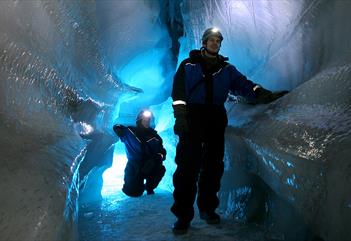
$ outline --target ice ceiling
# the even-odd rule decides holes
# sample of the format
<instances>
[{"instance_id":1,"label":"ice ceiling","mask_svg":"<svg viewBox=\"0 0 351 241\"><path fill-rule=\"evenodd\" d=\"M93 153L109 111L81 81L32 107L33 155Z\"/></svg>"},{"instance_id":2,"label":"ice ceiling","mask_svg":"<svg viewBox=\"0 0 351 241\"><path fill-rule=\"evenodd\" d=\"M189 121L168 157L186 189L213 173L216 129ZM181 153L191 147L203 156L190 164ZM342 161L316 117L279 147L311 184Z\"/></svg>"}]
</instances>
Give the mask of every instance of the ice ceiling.
<instances>
[{"instance_id":1,"label":"ice ceiling","mask_svg":"<svg viewBox=\"0 0 351 241\"><path fill-rule=\"evenodd\" d=\"M351 222L350 136L351 120L350 100L351 26L350 22L351 1L330 0L176 0L172 1L142 0L105 0L73 1L16 0L0 2L0 141L1 155L0 182L2 192L0 201L1 219L0 229L3 239L10 240L74 239L78 195L79 171L83 158L91 157L93 167L97 157L116 141L111 128L116 121L131 125L139 108L151 106L157 118L157 129L167 141L169 179L174 168L173 160L175 140L172 134L172 112L169 98L173 75L178 63L188 55L190 49L199 48L202 33L209 25L220 28L224 36L221 53L228 56L233 64L250 79L272 90L289 89L291 93L272 105L255 107L227 104L230 119L226 160L228 167L227 176L231 175L231 165L247 161L254 166L249 170L259 176L277 193L294 207L314 233L327 240L346 240L351 238L350 230L345 226ZM223 196L229 195L233 187L225 181Z\"/></svg>"}]
</instances>

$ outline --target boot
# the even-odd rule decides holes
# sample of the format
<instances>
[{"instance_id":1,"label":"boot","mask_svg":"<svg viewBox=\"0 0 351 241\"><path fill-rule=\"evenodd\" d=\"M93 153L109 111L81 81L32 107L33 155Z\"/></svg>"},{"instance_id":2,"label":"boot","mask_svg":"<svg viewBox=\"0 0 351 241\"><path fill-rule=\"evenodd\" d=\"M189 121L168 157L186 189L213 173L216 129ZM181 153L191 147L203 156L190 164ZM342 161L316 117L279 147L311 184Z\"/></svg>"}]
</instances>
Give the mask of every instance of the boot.
<instances>
[{"instance_id":1,"label":"boot","mask_svg":"<svg viewBox=\"0 0 351 241\"><path fill-rule=\"evenodd\" d=\"M152 190L147 190L147 195L152 195L156 193Z\"/></svg>"},{"instance_id":2,"label":"boot","mask_svg":"<svg viewBox=\"0 0 351 241\"><path fill-rule=\"evenodd\" d=\"M181 235L186 234L190 225L190 222L182 220L183 219L178 219L174 224L172 230L175 235Z\"/></svg>"},{"instance_id":3,"label":"boot","mask_svg":"<svg viewBox=\"0 0 351 241\"><path fill-rule=\"evenodd\" d=\"M220 223L220 217L217 213L213 212L200 212L200 219L206 220L205 221L209 224L216 224Z\"/></svg>"}]
</instances>

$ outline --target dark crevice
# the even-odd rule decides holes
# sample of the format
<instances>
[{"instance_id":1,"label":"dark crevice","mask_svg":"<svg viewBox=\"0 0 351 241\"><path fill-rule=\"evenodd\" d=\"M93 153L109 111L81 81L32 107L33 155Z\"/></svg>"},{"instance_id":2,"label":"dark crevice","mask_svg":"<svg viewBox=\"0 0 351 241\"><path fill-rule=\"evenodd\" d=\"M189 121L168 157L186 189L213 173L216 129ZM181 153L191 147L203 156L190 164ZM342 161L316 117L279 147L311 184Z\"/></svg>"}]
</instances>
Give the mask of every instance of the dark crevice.
<instances>
[{"instance_id":1,"label":"dark crevice","mask_svg":"<svg viewBox=\"0 0 351 241\"><path fill-rule=\"evenodd\" d=\"M179 39L181 37L184 35L184 28L183 19L180 8L181 2L180 0L175 0L177 1L160 1L161 5L163 5L161 9L163 9L160 14L160 16L162 20L165 24L166 26L172 41L172 45L171 50L172 54L175 58L175 60L177 60L179 53L180 46Z\"/></svg>"}]
</instances>

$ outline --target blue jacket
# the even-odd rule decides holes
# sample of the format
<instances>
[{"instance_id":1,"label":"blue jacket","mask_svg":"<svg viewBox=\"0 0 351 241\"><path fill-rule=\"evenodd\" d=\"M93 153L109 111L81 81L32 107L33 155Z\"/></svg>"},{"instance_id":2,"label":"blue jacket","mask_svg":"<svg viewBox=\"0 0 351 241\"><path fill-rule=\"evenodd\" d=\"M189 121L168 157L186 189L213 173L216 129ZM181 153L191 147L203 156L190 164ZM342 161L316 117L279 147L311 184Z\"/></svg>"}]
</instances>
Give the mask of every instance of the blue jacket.
<instances>
[{"instance_id":1,"label":"blue jacket","mask_svg":"<svg viewBox=\"0 0 351 241\"><path fill-rule=\"evenodd\" d=\"M142 164L146 159L154 158L161 161L161 162L165 160L166 156L166 151L163 146L163 142L161 138L154 129L150 128L135 127L131 126L126 127L122 125L114 125L113 129L120 138L121 141L125 144L128 161L132 161L136 164Z\"/></svg>"},{"instance_id":2,"label":"blue jacket","mask_svg":"<svg viewBox=\"0 0 351 241\"><path fill-rule=\"evenodd\" d=\"M186 102L187 105L196 104L206 104L223 106L227 98L229 91L233 94L242 96L250 100L256 100L256 95L253 88L258 85L249 80L232 65L227 62L228 58L219 55L216 64L209 66L201 54L201 50L192 50L189 55L189 58L185 59L180 65L174 77L172 95L173 101L180 100Z\"/></svg>"}]
</instances>

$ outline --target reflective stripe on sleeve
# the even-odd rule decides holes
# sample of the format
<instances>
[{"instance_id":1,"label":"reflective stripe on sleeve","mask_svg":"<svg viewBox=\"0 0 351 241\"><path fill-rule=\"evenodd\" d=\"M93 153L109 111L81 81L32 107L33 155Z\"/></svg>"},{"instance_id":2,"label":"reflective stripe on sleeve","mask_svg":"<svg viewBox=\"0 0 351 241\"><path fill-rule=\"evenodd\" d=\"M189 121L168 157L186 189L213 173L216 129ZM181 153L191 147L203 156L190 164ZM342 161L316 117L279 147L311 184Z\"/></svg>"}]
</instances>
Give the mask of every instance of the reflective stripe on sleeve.
<instances>
[{"instance_id":1,"label":"reflective stripe on sleeve","mask_svg":"<svg viewBox=\"0 0 351 241\"><path fill-rule=\"evenodd\" d=\"M257 91L255 90L262 87L259 85L257 85L253 87L253 91Z\"/></svg>"},{"instance_id":2,"label":"reflective stripe on sleeve","mask_svg":"<svg viewBox=\"0 0 351 241\"><path fill-rule=\"evenodd\" d=\"M173 105L178 105L183 104L181 105L186 105L186 102L181 100L175 100L177 101L173 101Z\"/></svg>"}]
</instances>

